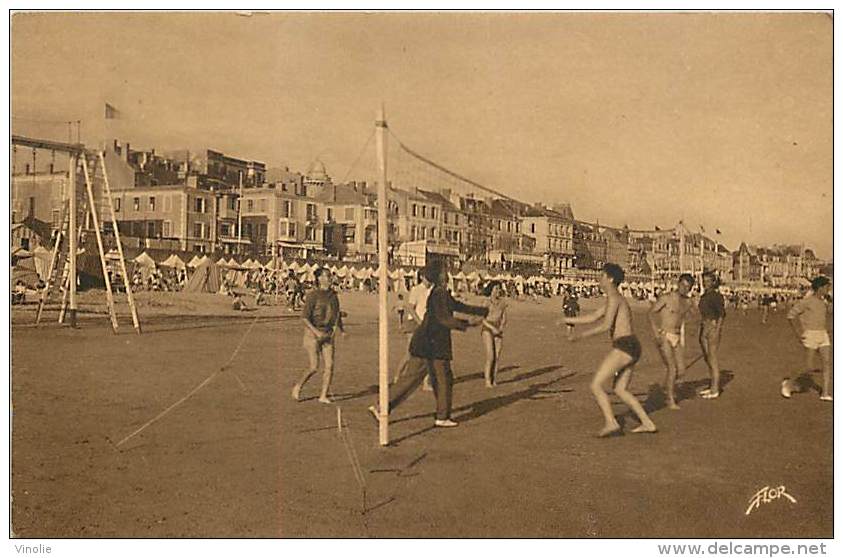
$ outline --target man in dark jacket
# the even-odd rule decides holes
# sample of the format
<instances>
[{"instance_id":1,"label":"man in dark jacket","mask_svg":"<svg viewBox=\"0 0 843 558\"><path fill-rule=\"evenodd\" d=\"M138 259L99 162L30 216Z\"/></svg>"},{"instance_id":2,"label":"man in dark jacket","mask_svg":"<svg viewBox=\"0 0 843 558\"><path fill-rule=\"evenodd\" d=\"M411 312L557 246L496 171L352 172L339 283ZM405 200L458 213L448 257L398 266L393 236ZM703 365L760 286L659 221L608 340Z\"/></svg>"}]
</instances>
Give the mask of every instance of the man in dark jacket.
<instances>
[{"instance_id":1,"label":"man in dark jacket","mask_svg":"<svg viewBox=\"0 0 843 558\"><path fill-rule=\"evenodd\" d=\"M437 404L435 427L454 427L459 425L451 419L453 376L451 369L452 351L451 330L464 331L467 327L478 325L483 321L479 319L470 321L455 318L452 313L457 312L485 317L489 309L467 305L455 300L447 290L448 274L439 262L432 262L421 272L434 286L428 298L427 309L422 323L413 334L409 347L410 359L405 372L393 387L390 394L389 409L390 413L411 394L415 391L429 373L433 379L432 383ZM374 405L368 408L376 418L380 415Z\"/></svg>"}]
</instances>

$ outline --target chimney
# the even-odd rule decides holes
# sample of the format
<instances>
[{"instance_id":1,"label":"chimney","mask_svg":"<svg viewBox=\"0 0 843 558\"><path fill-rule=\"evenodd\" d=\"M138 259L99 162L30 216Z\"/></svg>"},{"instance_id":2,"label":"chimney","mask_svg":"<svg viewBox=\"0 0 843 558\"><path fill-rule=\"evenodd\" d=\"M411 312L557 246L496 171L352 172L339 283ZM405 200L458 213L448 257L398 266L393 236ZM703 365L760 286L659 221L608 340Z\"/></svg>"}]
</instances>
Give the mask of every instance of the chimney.
<instances>
[{"instance_id":1,"label":"chimney","mask_svg":"<svg viewBox=\"0 0 843 558\"><path fill-rule=\"evenodd\" d=\"M130 145L128 142L125 145L125 147L121 153L121 157L124 162L128 162L128 158Z\"/></svg>"}]
</instances>

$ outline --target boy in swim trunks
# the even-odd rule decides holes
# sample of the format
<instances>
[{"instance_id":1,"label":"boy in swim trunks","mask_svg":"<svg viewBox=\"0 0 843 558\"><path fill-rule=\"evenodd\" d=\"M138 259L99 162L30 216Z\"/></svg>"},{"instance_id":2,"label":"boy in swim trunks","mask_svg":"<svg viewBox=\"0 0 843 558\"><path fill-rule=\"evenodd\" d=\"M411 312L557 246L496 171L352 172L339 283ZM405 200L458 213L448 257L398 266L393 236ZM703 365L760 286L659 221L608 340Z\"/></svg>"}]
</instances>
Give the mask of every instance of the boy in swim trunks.
<instances>
[{"instance_id":1,"label":"boy in swim trunks","mask_svg":"<svg viewBox=\"0 0 843 558\"><path fill-rule=\"evenodd\" d=\"M834 401L830 391L831 369L831 346L826 324L828 309L826 298L830 290L830 283L827 277L819 276L811 281L812 291L809 295L797 302L790 310L787 317L794 331L805 348L808 372L814 369L813 362L815 353L819 351L823 364L823 385L820 399L824 401ZM782 396L789 399L792 392L798 390L797 383L786 377L782 382L781 389Z\"/></svg>"},{"instance_id":2,"label":"boy in swim trunks","mask_svg":"<svg viewBox=\"0 0 843 558\"><path fill-rule=\"evenodd\" d=\"M678 279L677 290L664 295L653 305L648 313L648 318L661 353L667 367L667 371L665 385L668 409L679 410L675 395L675 389L676 379L683 376L685 372L685 358L681 332L684 327L684 323L692 308L692 302L689 295L694 284L694 278L689 274L682 274ZM657 314L660 318L660 325L655 324Z\"/></svg>"},{"instance_id":3,"label":"boy in swim trunks","mask_svg":"<svg viewBox=\"0 0 843 558\"><path fill-rule=\"evenodd\" d=\"M703 399L714 399L720 396L720 372L718 355L723 322L726 314L724 298L718 290L719 284L719 278L711 271L706 271L703 275L704 294L700 298L698 305L701 318L699 340L704 359L709 369L710 377L710 387L698 393Z\"/></svg>"},{"instance_id":4,"label":"boy in swim trunks","mask_svg":"<svg viewBox=\"0 0 843 558\"><path fill-rule=\"evenodd\" d=\"M579 334L572 330L568 334L569 341L574 342L580 339L607 332L612 340L612 349L600 365L591 383L591 390L604 416L605 424L597 436L604 437L619 433L621 428L612 411L611 403L603 385L609 378L614 378L613 389L618 396L635 414L641 423L632 433L653 433L657 431L656 426L647 414L640 403L628 389L634 366L641 356L641 346L632 329L631 311L628 304L618 291L618 287L624 278L624 272L618 264L608 263L603 266L603 271L600 278L600 286L606 294L606 303L594 312L583 317L566 317L563 322L567 325L588 324L602 320L600 324Z\"/></svg>"}]
</instances>

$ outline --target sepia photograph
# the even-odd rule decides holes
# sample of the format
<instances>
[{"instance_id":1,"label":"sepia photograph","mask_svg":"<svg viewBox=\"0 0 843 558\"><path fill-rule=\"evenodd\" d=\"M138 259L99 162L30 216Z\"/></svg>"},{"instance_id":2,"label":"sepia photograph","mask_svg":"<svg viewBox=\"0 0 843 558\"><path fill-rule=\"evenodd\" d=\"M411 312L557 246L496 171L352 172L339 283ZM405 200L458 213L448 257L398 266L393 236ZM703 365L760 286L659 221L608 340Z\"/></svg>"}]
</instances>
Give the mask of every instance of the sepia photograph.
<instances>
[{"instance_id":1,"label":"sepia photograph","mask_svg":"<svg viewBox=\"0 0 843 558\"><path fill-rule=\"evenodd\" d=\"M834 11L511 11L9 11L9 539L13 555L55 553L62 539L514 539L566 539L569 544L644 544L644 555L830 555L834 542L833 200L834 188Z\"/></svg>"}]
</instances>

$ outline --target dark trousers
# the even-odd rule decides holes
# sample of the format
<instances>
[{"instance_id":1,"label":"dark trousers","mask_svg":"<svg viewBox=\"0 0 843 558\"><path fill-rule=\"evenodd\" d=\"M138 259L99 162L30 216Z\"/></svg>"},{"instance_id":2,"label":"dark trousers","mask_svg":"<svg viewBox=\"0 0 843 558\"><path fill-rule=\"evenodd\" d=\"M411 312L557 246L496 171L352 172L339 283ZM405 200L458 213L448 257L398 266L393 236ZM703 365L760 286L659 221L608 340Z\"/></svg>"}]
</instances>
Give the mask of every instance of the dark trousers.
<instances>
[{"instance_id":1,"label":"dark trousers","mask_svg":"<svg viewBox=\"0 0 843 558\"><path fill-rule=\"evenodd\" d=\"M436 399L436 419L441 420L446 420L450 418L452 399L453 377L449 360L427 359L411 356L406 368L406 372L399 378L390 391L389 413L390 413L417 389L429 373L432 380L432 385Z\"/></svg>"}]
</instances>

